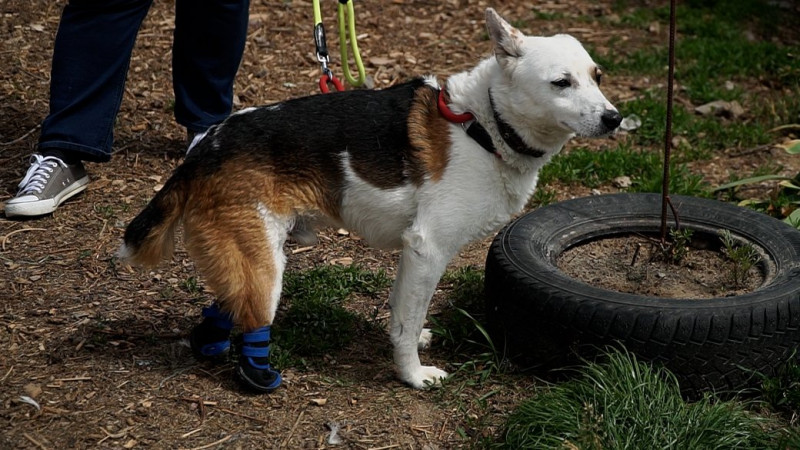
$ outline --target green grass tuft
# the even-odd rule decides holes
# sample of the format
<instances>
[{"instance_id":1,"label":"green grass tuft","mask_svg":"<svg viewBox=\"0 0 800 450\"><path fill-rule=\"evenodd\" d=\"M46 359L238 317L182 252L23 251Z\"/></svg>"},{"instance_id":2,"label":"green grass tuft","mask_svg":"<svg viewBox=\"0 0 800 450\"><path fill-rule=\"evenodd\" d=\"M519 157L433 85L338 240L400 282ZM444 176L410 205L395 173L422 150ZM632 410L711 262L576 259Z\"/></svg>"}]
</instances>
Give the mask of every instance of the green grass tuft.
<instances>
[{"instance_id":1,"label":"green grass tuft","mask_svg":"<svg viewBox=\"0 0 800 450\"><path fill-rule=\"evenodd\" d=\"M776 25L787 15L773 3L760 0L735 0L723 2L719 1L708 2L692 1L677 7L677 24L679 35L676 45L676 80L687 89L692 102L703 103L718 99L732 100L738 94L723 89L724 81L751 77L765 79L788 86L800 84L800 66L797 62L799 47L795 45L777 45L772 41L777 29ZM610 54L600 58L600 62L612 73L665 76L668 57L666 45L655 48L646 48L627 53L623 45L613 46ZM637 8L625 14L621 21L624 26L646 28L653 22L659 22L664 28L668 27L669 7L665 5L657 8ZM624 8L626 2L618 2L617 10ZM758 35L756 39L749 38L753 34Z\"/></svg>"},{"instance_id":2,"label":"green grass tuft","mask_svg":"<svg viewBox=\"0 0 800 450\"><path fill-rule=\"evenodd\" d=\"M506 448L547 449L569 448L590 449L652 449L659 448L714 449L729 448L752 449L778 448L785 435L784 431L776 430L774 422L750 413L742 402L721 402L708 396L695 403L687 403L681 397L677 380L666 370L653 368L625 352L613 351L607 355L607 362L590 364L580 370L576 379L554 386L521 404L508 420L505 433Z\"/></svg>"},{"instance_id":3,"label":"green grass tuft","mask_svg":"<svg viewBox=\"0 0 800 450\"><path fill-rule=\"evenodd\" d=\"M317 357L342 348L354 339L358 330L358 324L365 321L361 317L345 308L345 304L356 294L372 297L382 295L391 283L384 271L372 272L359 266L346 267L331 265L326 265L299 272L286 272L284 276L283 301L288 304L288 308L278 320L274 340L276 347L275 357L277 361L290 361L299 357ZM273 362L277 367L282 366L277 362Z\"/></svg>"},{"instance_id":4,"label":"green grass tuft","mask_svg":"<svg viewBox=\"0 0 800 450\"><path fill-rule=\"evenodd\" d=\"M449 285L451 289L447 296L449 307L438 315L429 318L432 333L437 337L437 346L446 349L448 354L458 354L461 362L453 364L457 367L455 375L445 383L455 387L456 392L468 386L482 384L492 375L503 369L502 349L498 349L483 325L485 316L484 289L484 272L477 268L467 266L445 273L440 284L445 288Z\"/></svg>"},{"instance_id":5,"label":"green grass tuft","mask_svg":"<svg viewBox=\"0 0 800 450\"><path fill-rule=\"evenodd\" d=\"M621 176L629 176L634 184L629 190L633 192L660 192L663 177L662 166L662 156L657 152L637 150L621 145L616 148L600 151L594 151L584 148L575 148L567 153L559 154L541 170L540 181L543 186L555 179L567 183L580 183L588 187L595 187ZM710 192L701 175L692 174L684 164L677 164L671 169L670 193L704 197L708 197Z\"/></svg>"}]
</instances>

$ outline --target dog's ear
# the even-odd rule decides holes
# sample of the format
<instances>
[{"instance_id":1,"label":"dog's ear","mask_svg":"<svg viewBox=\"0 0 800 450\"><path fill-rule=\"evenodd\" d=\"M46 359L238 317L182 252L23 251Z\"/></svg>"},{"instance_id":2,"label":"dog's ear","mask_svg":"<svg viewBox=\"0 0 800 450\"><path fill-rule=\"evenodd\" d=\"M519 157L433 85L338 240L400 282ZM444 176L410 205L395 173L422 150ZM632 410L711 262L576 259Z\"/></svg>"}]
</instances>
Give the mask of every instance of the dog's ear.
<instances>
[{"instance_id":1,"label":"dog's ear","mask_svg":"<svg viewBox=\"0 0 800 450\"><path fill-rule=\"evenodd\" d=\"M487 8L486 13L486 22L489 35L494 44L496 57L500 65L505 69L510 69L516 63L516 59L522 55L522 45L523 33L513 27L507 22L492 8Z\"/></svg>"}]
</instances>

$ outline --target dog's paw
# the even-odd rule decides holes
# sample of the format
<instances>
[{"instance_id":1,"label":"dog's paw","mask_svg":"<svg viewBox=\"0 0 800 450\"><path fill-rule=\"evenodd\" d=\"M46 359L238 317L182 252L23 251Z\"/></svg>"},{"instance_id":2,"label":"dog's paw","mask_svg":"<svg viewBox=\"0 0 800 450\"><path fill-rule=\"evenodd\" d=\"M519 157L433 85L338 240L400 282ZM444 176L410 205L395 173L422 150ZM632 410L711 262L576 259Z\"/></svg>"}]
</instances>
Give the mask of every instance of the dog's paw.
<instances>
[{"instance_id":1,"label":"dog's paw","mask_svg":"<svg viewBox=\"0 0 800 450\"><path fill-rule=\"evenodd\" d=\"M423 328L423 329L419 338L418 345L418 350L422 350L426 349L430 347L433 336L431 330L427 328Z\"/></svg>"},{"instance_id":2,"label":"dog's paw","mask_svg":"<svg viewBox=\"0 0 800 450\"><path fill-rule=\"evenodd\" d=\"M422 389L439 386L441 385L443 379L447 378L448 373L434 366L420 366L417 370L402 377L404 382L417 389Z\"/></svg>"}]
</instances>

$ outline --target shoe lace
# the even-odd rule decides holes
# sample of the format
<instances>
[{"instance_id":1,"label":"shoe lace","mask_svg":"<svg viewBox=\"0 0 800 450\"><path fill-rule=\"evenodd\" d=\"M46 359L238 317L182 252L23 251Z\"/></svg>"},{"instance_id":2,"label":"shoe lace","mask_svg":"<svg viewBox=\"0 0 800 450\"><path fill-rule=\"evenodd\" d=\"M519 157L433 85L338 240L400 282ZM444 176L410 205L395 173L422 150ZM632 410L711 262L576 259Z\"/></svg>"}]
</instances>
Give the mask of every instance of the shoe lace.
<instances>
[{"instance_id":1,"label":"shoe lace","mask_svg":"<svg viewBox=\"0 0 800 450\"><path fill-rule=\"evenodd\" d=\"M18 186L20 190L18 195L33 193L40 194L46 185L55 169L59 166L66 168L68 166L60 159L53 156L49 156L45 157L41 155L33 154L31 160L31 164L25 176Z\"/></svg>"}]
</instances>

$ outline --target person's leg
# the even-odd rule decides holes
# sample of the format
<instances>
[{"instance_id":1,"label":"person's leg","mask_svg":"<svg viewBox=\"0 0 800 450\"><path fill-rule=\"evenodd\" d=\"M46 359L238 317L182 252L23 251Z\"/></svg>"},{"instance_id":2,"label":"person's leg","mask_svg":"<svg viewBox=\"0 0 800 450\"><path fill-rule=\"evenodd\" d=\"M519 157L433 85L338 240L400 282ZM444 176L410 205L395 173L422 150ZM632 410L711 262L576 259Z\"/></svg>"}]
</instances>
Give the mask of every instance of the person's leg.
<instances>
[{"instance_id":1,"label":"person's leg","mask_svg":"<svg viewBox=\"0 0 800 450\"><path fill-rule=\"evenodd\" d=\"M68 160L103 162L110 160L114 124L121 102L131 54L139 28L153 0L71 0L64 9L55 42L52 66L50 92L50 113L43 122L38 148L42 154L58 152Z\"/></svg>"},{"instance_id":2,"label":"person's leg","mask_svg":"<svg viewBox=\"0 0 800 450\"><path fill-rule=\"evenodd\" d=\"M81 161L104 162L110 160L114 122L120 106L130 57L138 30L153 0L71 0L64 8L55 41L51 73L50 98L50 112L43 122L38 147L39 155L33 155L28 171L20 184L18 194L6 203L5 212L6 217L35 216L51 213L62 203L85 189L89 181Z\"/></svg>"},{"instance_id":3,"label":"person's leg","mask_svg":"<svg viewBox=\"0 0 800 450\"><path fill-rule=\"evenodd\" d=\"M176 0L176 19L173 48L173 83L176 100L175 107L176 121L191 133L201 132L225 119L232 110L234 80L240 64L246 41L249 12L249 0Z\"/></svg>"}]
</instances>

